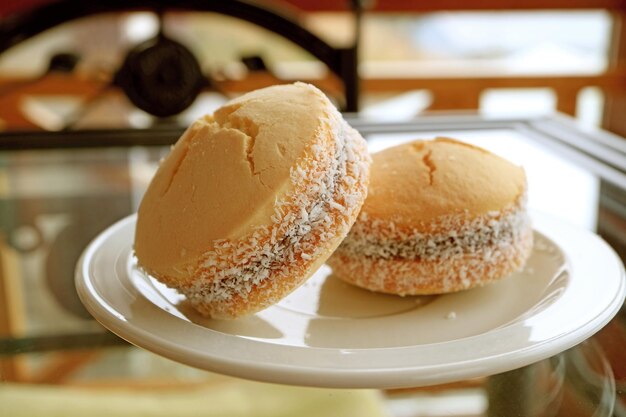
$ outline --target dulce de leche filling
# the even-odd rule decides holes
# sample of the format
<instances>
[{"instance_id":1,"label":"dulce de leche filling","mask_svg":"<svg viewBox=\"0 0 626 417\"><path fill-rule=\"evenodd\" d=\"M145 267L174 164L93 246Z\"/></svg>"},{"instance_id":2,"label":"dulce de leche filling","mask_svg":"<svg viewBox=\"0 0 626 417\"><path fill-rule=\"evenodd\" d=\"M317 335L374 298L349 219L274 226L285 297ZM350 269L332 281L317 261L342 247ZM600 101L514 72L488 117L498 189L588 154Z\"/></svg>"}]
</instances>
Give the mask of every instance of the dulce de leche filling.
<instances>
[{"instance_id":1,"label":"dulce de leche filling","mask_svg":"<svg viewBox=\"0 0 626 417\"><path fill-rule=\"evenodd\" d=\"M466 213L454 214L437 219L437 229L440 233L421 233L417 229L403 230L396 227L393 222L376 219L369 219L366 213L361 213L359 219L339 248L341 252L347 255L371 257L383 259L396 259L432 261L449 259L491 249L495 251L502 247L516 244L530 229L530 220L526 210L526 192L513 205L501 211L492 211L472 218Z\"/></svg>"}]
</instances>

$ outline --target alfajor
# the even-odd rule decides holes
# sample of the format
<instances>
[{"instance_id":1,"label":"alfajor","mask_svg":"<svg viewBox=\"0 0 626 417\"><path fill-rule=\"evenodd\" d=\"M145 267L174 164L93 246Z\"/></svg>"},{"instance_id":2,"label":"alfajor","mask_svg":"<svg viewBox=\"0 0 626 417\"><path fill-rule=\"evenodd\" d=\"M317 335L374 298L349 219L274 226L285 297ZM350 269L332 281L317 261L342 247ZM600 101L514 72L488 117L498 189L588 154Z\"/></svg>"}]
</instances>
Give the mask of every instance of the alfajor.
<instances>
[{"instance_id":1,"label":"alfajor","mask_svg":"<svg viewBox=\"0 0 626 417\"><path fill-rule=\"evenodd\" d=\"M134 249L139 266L153 277L184 294L193 307L204 315L221 318L232 318L256 312L275 303L299 286L328 258L346 235L354 222L367 194L370 160L364 139L348 125L323 93L311 85L296 83L257 90L230 101L211 115L201 118L190 126L161 163L143 198L138 211Z\"/></svg>"},{"instance_id":2,"label":"alfajor","mask_svg":"<svg viewBox=\"0 0 626 417\"><path fill-rule=\"evenodd\" d=\"M533 233L526 207L527 183L523 169L483 149L448 138L437 138L431 141L420 140L387 149L373 155L372 171L369 192L357 221L347 237L329 261L336 275L349 283L374 291L402 295L435 294L447 293L476 287L503 278L523 266L532 249Z\"/></svg>"}]
</instances>

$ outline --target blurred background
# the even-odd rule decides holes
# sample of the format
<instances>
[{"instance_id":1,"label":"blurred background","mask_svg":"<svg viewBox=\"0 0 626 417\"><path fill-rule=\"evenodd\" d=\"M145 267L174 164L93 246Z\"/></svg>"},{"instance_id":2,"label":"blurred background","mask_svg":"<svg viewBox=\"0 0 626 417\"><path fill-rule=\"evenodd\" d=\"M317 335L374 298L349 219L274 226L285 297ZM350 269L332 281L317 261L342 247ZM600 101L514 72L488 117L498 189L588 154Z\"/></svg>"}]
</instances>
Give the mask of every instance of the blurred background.
<instances>
[{"instance_id":1,"label":"blurred background","mask_svg":"<svg viewBox=\"0 0 626 417\"><path fill-rule=\"evenodd\" d=\"M134 212L161 158L192 120L213 110L232 97L260 87L300 80L318 85L362 130L373 150L415 138L446 134L487 148L525 167L529 178L531 207L602 235L626 260L626 148L621 136L626 136L626 0L283 0L261 1L223 0L111 0L100 2L77 0L0 0L0 416L39 415L168 415L289 416L537 416L626 416L626 329L623 313L594 339L562 354L509 373L414 390L323 390L255 383L192 369L130 345L102 328L83 307L74 288L74 270L81 252L96 235L116 221ZM569 119L552 118L556 111L577 118L575 129ZM596 134L599 126L617 135ZM444 114L435 121L428 114Z\"/></svg>"},{"instance_id":2,"label":"blurred background","mask_svg":"<svg viewBox=\"0 0 626 417\"><path fill-rule=\"evenodd\" d=\"M407 119L431 110L466 110L506 116L547 114L557 110L577 117L585 123L626 134L623 117L625 89L623 3L618 1L445 1L432 2L392 0L368 1L341 1L279 0L259 2L181 1L171 7L166 1L113 1L103 5L71 1L26 0L0 3L0 130L36 129L51 130L118 128L145 128L164 123L185 125L198 116L211 111L231 96L269 84L299 80L311 81L332 96L343 110L383 119ZM169 71L159 78L149 72L161 66ZM175 64L167 60L184 55L185 59Z\"/></svg>"}]
</instances>

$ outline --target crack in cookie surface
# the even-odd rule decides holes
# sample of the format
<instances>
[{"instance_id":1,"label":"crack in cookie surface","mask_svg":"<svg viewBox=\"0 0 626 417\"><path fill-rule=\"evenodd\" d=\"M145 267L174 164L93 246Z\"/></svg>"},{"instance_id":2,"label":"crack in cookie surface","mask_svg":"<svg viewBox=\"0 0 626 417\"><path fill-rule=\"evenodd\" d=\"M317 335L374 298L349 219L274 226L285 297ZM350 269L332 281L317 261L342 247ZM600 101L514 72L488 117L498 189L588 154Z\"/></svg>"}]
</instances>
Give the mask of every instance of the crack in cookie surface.
<instances>
[{"instance_id":1,"label":"crack in cookie surface","mask_svg":"<svg viewBox=\"0 0 626 417\"><path fill-rule=\"evenodd\" d=\"M178 289L185 294L196 309L210 316L233 316L252 292L272 285L275 281L289 278L297 270L300 275L306 271L333 240L346 235L365 197L369 157L360 137L338 114L331 114L325 122L328 126L307 150L305 156L291 171L290 178L294 190L282 200L276 202L271 225L257 227L249 236L235 241L226 240L214 241L214 250L206 252L193 275L197 278L189 285ZM267 300L268 305L278 300ZM300 282L292 282L294 287Z\"/></svg>"}]
</instances>

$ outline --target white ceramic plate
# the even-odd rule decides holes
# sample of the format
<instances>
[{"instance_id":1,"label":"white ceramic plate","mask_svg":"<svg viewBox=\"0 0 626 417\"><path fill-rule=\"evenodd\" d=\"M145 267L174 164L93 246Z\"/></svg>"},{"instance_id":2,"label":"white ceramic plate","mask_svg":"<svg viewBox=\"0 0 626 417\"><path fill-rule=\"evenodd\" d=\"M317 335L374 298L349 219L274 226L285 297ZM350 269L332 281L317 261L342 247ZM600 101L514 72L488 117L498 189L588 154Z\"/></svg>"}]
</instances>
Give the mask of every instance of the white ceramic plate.
<instances>
[{"instance_id":1,"label":"white ceramic plate","mask_svg":"<svg viewBox=\"0 0 626 417\"><path fill-rule=\"evenodd\" d=\"M435 384L500 373L550 357L583 341L604 326L621 307L626 293L623 264L610 247L596 235L534 214L535 248L525 270L489 286L444 296L404 297L376 294L350 286L332 277L329 267L323 267L303 286L278 304L248 318L229 321L212 320L201 317L188 306L184 297L137 270L132 251L135 217L131 216L110 227L89 245L78 264L76 281L78 292L87 309L106 327L131 343L182 363L204 369L245 378L288 384L333 387L372 388L408 387Z\"/></svg>"}]
</instances>

